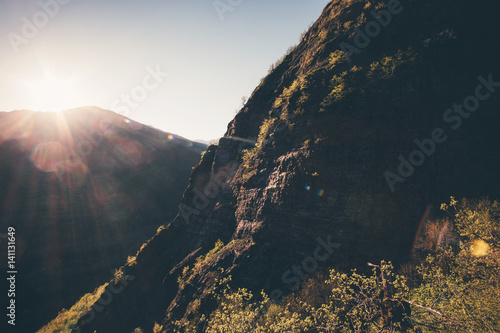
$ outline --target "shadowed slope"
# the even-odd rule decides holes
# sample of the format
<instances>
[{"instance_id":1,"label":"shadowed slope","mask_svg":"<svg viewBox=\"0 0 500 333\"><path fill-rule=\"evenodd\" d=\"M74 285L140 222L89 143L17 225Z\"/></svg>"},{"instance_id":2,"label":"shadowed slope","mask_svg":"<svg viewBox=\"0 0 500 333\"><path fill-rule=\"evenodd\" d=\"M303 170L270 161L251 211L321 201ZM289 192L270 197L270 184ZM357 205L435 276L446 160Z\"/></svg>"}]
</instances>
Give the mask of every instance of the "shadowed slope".
<instances>
[{"instance_id":1,"label":"shadowed slope","mask_svg":"<svg viewBox=\"0 0 500 333\"><path fill-rule=\"evenodd\" d=\"M26 110L0 114L0 227L3 233L9 225L16 228L17 250L16 266L18 271L16 300L19 320L15 328L25 332L34 331L56 315L61 308L71 306L83 293L88 292L112 276L112 270L126 261L127 255L134 253L144 241L153 235L158 227L175 217L178 204L192 168L198 161L205 146L136 123L110 111L90 107L57 113L37 113ZM2 259L2 267L6 267L6 255Z\"/></svg>"}]
</instances>

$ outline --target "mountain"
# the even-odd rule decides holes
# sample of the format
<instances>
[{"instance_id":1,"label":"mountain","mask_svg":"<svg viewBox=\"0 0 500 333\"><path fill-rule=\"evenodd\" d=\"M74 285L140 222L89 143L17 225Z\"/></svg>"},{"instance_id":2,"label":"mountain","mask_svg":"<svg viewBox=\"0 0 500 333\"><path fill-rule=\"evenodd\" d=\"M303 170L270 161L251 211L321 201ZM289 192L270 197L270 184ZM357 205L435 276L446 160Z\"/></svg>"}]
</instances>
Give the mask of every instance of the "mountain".
<instances>
[{"instance_id":1,"label":"mountain","mask_svg":"<svg viewBox=\"0 0 500 333\"><path fill-rule=\"evenodd\" d=\"M17 325L18 332L33 332L58 314L59 310L76 302L80 296L112 277L115 268L124 264L129 254L133 253L164 224L175 217L182 194L187 184L192 167L196 165L206 146L144 126L115 113L93 107L88 107L57 113L43 113L27 111L0 112L0 231L7 233L8 227L15 227L16 247L15 267L18 273L16 281ZM1 258L1 268L7 268L7 255ZM6 253L6 242L2 239L2 253Z\"/></svg>"},{"instance_id":2,"label":"mountain","mask_svg":"<svg viewBox=\"0 0 500 333\"><path fill-rule=\"evenodd\" d=\"M217 305L211 294L218 281L231 276L234 287L247 288L255 293L263 290L277 301L298 288L311 273L333 267L343 270L354 268L366 270L366 263L386 259L400 265L409 259L420 222L436 214L436 209L452 195L472 197L487 195L498 199L500 192L499 171L500 121L500 50L494 43L500 23L495 17L496 3L473 4L464 0L403 0L378 1L332 0L294 48L270 71L234 119L217 145L210 146L192 173L177 216L167 227L159 231L137 254L134 261L121 267L118 276L77 303L84 311L75 307L57 319L75 323L75 332L130 332L139 327L150 333L156 323L163 325L162 332L173 332L176 320L200 320L202 315L208 316Z\"/></svg>"}]
</instances>

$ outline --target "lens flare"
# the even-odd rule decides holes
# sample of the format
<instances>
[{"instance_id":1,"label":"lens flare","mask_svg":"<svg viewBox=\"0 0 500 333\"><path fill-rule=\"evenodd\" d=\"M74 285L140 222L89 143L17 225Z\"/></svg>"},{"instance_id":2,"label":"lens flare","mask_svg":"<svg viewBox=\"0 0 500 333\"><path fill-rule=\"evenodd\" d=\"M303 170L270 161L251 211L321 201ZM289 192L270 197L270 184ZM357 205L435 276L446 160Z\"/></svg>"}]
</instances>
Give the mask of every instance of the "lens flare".
<instances>
[{"instance_id":1,"label":"lens flare","mask_svg":"<svg viewBox=\"0 0 500 333\"><path fill-rule=\"evenodd\" d=\"M483 257L487 255L488 255L490 246L485 241L481 240L474 240L470 246L470 250L473 255L477 257Z\"/></svg>"},{"instance_id":2,"label":"lens flare","mask_svg":"<svg viewBox=\"0 0 500 333\"><path fill-rule=\"evenodd\" d=\"M57 162L64 161L65 157L65 148L58 142L45 142L36 145L30 157L33 164L39 169L45 172L53 172L57 171L56 166Z\"/></svg>"}]
</instances>

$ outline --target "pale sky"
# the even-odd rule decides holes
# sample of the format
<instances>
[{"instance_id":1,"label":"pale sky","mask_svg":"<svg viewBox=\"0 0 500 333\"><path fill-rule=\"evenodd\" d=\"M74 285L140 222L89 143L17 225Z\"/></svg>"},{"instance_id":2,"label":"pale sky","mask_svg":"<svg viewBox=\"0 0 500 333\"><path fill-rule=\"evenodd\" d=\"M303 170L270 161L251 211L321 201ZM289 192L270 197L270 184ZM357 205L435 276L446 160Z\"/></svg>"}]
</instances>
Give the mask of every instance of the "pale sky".
<instances>
[{"instance_id":1,"label":"pale sky","mask_svg":"<svg viewBox=\"0 0 500 333\"><path fill-rule=\"evenodd\" d=\"M248 97L266 74L270 65L280 58L291 45L297 44L301 33L319 17L328 0L59 0L0 0L0 111L23 109L39 111L54 111L91 105L113 110L145 124L192 139L213 140L223 135L229 122L239 108L243 96ZM219 4L219 13L214 4Z\"/></svg>"}]
</instances>

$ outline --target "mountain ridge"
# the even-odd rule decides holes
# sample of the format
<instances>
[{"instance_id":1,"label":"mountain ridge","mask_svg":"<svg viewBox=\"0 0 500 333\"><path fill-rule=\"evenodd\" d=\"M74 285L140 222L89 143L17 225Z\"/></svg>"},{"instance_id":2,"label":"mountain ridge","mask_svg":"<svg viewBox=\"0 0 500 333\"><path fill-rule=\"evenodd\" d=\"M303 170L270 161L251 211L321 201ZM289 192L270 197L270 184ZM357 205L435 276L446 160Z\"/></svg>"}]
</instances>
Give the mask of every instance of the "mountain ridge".
<instances>
[{"instance_id":1,"label":"mountain ridge","mask_svg":"<svg viewBox=\"0 0 500 333\"><path fill-rule=\"evenodd\" d=\"M17 263L19 274L17 281L18 318L29 318L29 320L19 320L15 328L24 331L35 331L57 314L59 310L74 303L82 293L88 292L111 277L115 268L127 261L127 256L138 249L145 240L151 237L162 224L175 217L177 206L191 171L206 146L141 125L111 111L93 107L85 107L58 113L43 113L28 111L16 111L12 113L0 113L0 196L2 203L0 207L0 228L15 227L18 247ZM1 267L7 267L6 257L1 260Z\"/></svg>"}]
</instances>

